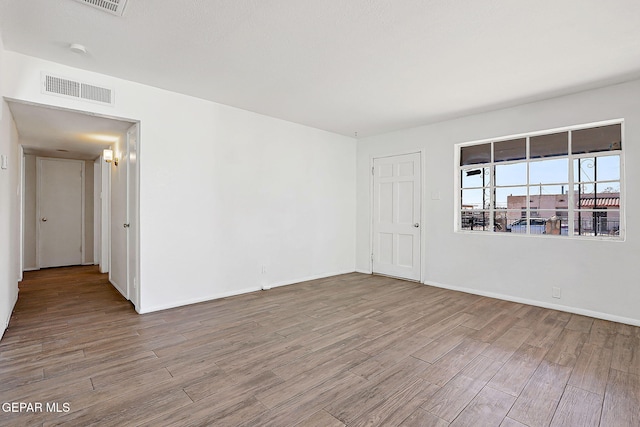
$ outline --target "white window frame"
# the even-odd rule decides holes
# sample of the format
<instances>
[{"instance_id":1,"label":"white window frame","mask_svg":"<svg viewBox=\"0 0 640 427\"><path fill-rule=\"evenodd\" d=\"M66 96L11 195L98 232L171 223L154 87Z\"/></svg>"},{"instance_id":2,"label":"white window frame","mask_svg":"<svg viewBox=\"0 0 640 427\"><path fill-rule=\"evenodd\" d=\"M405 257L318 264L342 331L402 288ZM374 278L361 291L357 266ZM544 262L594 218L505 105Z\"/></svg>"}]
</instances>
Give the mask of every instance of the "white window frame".
<instances>
[{"instance_id":1,"label":"white window frame","mask_svg":"<svg viewBox=\"0 0 640 427\"><path fill-rule=\"evenodd\" d=\"M591 240L624 241L626 236L626 191L624 167L625 135L625 123L623 118L608 120L526 133L517 134L461 143L454 146L455 201L454 232L478 235L513 235L512 233L494 232L495 200L495 188L508 188L509 186L496 187L494 169L496 165L503 165L525 163L526 167L526 184L520 185L512 185L512 187L527 187L526 208L526 219L527 229L526 233L516 233L516 235L526 237L553 238ZM530 234L531 204L531 188L538 185L530 183L530 164L539 161L550 160L550 158L530 159L530 141L531 137L553 134L563 132L568 132L568 155L553 157L559 159L568 159L568 174L567 181L556 185L568 185L567 191L568 235ZM619 227L619 234L614 236L602 235L592 236L574 234L575 215L578 210L589 211L589 209L579 209L575 203L575 194L574 163L576 159L612 156L618 155L620 160L620 171L619 182L620 186ZM481 168L489 168L489 181L488 188L490 195L489 209L479 209L489 214L489 224L486 230L466 230L462 228L462 171ZM576 154L572 154L572 131L606 126L621 124L621 148L616 150ZM495 162L494 155L494 143L523 138L526 142L526 159ZM490 162L460 166L462 148L481 144L490 144L491 148ZM595 183L609 182L613 180L595 181ZM547 182L547 187L555 184Z\"/></svg>"}]
</instances>

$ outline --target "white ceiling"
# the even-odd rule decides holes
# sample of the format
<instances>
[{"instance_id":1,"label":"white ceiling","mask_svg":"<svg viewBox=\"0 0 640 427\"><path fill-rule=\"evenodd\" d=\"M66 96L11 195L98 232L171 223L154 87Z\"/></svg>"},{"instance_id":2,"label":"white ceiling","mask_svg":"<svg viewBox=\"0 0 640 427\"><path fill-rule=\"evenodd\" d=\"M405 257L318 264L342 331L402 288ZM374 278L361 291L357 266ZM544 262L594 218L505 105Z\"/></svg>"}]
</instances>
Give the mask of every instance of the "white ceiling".
<instances>
[{"instance_id":1,"label":"white ceiling","mask_svg":"<svg viewBox=\"0 0 640 427\"><path fill-rule=\"evenodd\" d=\"M58 157L87 160L92 160L100 156L103 149L111 146L119 139L124 137L128 129L132 126L131 122L117 120L66 110L56 109L10 101L8 103L20 137L20 142L25 149L25 153L51 157Z\"/></svg>"},{"instance_id":2,"label":"white ceiling","mask_svg":"<svg viewBox=\"0 0 640 427\"><path fill-rule=\"evenodd\" d=\"M477 112L550 97L640 77L640 0L495 0L473 1L449 0L201 0L129 0L123 17L113 16L72 0L0 0L0 27L6 49L187 94L349 136L365 136ZM85 45L89 53L83 57L67 49L72 42Z\"/></svg>"}]
</instances>

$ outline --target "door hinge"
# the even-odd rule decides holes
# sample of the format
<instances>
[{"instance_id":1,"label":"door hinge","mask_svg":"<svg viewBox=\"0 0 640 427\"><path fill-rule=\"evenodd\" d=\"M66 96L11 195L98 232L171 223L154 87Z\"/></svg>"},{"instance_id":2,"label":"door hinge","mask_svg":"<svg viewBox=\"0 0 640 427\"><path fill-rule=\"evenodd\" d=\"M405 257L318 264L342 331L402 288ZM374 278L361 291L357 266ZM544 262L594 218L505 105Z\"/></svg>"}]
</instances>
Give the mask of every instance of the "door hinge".
<instances>
[{"instance_id":1,"label":"door hinge","mask_svg":"<svg viewBox=\"0 0 640 427\"><path fill-rule=\"evenodd\" d=\"M374 167L372 166L371 170L371 174L374 175Z\"/></svg>"},{"instance_id":2,"label":"door hinge","mask_svg":"<svg viewBox=\"0 0 640 427\"><path fill-rule=\"evenodd\" d=\"M374 259L374 255L375 254L371 253L371 260L373 263Z\"/></svg>"}]
</instances>

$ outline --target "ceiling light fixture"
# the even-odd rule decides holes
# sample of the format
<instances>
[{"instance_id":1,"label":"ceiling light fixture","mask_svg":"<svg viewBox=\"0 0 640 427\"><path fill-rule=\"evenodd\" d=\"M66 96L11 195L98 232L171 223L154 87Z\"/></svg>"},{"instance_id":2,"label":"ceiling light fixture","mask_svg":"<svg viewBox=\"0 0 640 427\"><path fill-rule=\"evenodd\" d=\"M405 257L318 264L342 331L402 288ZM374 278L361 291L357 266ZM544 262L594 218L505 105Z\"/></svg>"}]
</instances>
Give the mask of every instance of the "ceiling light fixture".
<instances>
[{"instance_id":1,"label":"ceiling light fixture","mask_svg":"<svg viewBox=\"0 0 640 427\"><path fill-rule=\"evenodd\" d=\"M70 45L69 48L72 52L83 55L87 53L86 47L84 45L76 43L74 43Z\"/></svg>"}]
</instances>

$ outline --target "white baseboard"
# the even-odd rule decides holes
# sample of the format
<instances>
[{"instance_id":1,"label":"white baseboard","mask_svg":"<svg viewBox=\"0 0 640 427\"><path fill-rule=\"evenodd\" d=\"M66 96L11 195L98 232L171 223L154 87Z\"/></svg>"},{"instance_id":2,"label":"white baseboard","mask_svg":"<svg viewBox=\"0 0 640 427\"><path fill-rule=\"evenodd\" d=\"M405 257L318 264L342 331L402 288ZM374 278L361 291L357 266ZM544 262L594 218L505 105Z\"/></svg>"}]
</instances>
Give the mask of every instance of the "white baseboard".
<instances>
[{"instance_id":1,"label":"white baseboard","mask_svg":"<svg viewBox=\"0 0 640 427\"><path fill-rule=\"evenodd\" d=\"M261 285L255 285L257 286L236 290L213 294L203 297L184 300L168 304L159 305L147 308L142 306L138 313L142 314L174 308L224 298L263 290ZM308 276L294 280L290 280L269 284L269 288L285 286L338 275L352 273L354 270L346 270L344 271Z\"/></svg>"},{"instance_id":2,"label":"white baseboard","mask_svg":"<svg viewBox=\"0 0 640 427\"><path fill-rule=\"evenodd\" d=\"M27 268L23 268L23 270L24 272L29 271L37 271L41 269L42 268L36 267L29 267ZM95 264L90 262L88 263L83 263L80 265L84 266L86 266L97 265Z\"/></svg>"},{"instance_id":3,"label":"white baseboard","mask_svg":"<svg viewBox=\"0 0 640 427\"><path fill-rule=\"evenodd\" d=\"M4 321L0 330L0 342L9 325L10 320L18 300L18 296L19 290L16 293L13 303L10 310L9 311L8 316Z\"/></svg>"},{"instance_id":4,"label":"white baseboard","mask_svg":"<svg viewBox=\"0 0 640 427\"><path fill-rule=\"evenodd\" d=\"M184 306L228 297L238 295L254 292L261 290L259 286L242 289L240 290L224 292L210 295L203 297L184 300L168 304L157 305L149 308L141 307L139 314L144 314L164 310L180 307Z\"/></svg>"},{"instance_id":5,"label":"white baseboard","mask_svg":"<svg viewBox=\"0 0 640 427\"><path fill-rule=\"evenodd\" d=\"M116 282L111 279L109 279L109 281L116 290L126 299L127 299L126 293Z\"/></svg>"},{"instance_id":6,"label":"white baseboard","mask_svg":"<svg viewBox=\"0 0 640 427\"><path fill-rule=\"evenodd\" d=\"M524 298L517 297L498 293L482 291L470 288L448 285L436 282L430 281L424 283L425 285L473 294L492 298L541 307L596 318L636 326L640 326L640 319L636 319L624 317L608 313L606 313L575 307Z\"/></svg>"},{"instance_id":7,"label":"white baseboard","mask_svg":"<svg viewBox=\"0 0 640 427\"><path fill-rule=\"evenodd\" d=\"M321 279L325 278L345 274L352 273L355 271L353 270L335 272L329 273L325 273L317 275L307 276L299 279L293 280L283 281L271 284L270 285L271 288L285 286L294 284L301 283L313 280Z\"/></svg>"},{"instance_id":8,"label":"white baseboard","mask_svg":"<svg viewBox=\"0 0 640 427\"><path fill-rule=\"evenodd\" d=\"M366 270L356 269L355 272L365 274L369 274L367 275L373 274L371 270Z\"/></svg>"}]
</instances>

